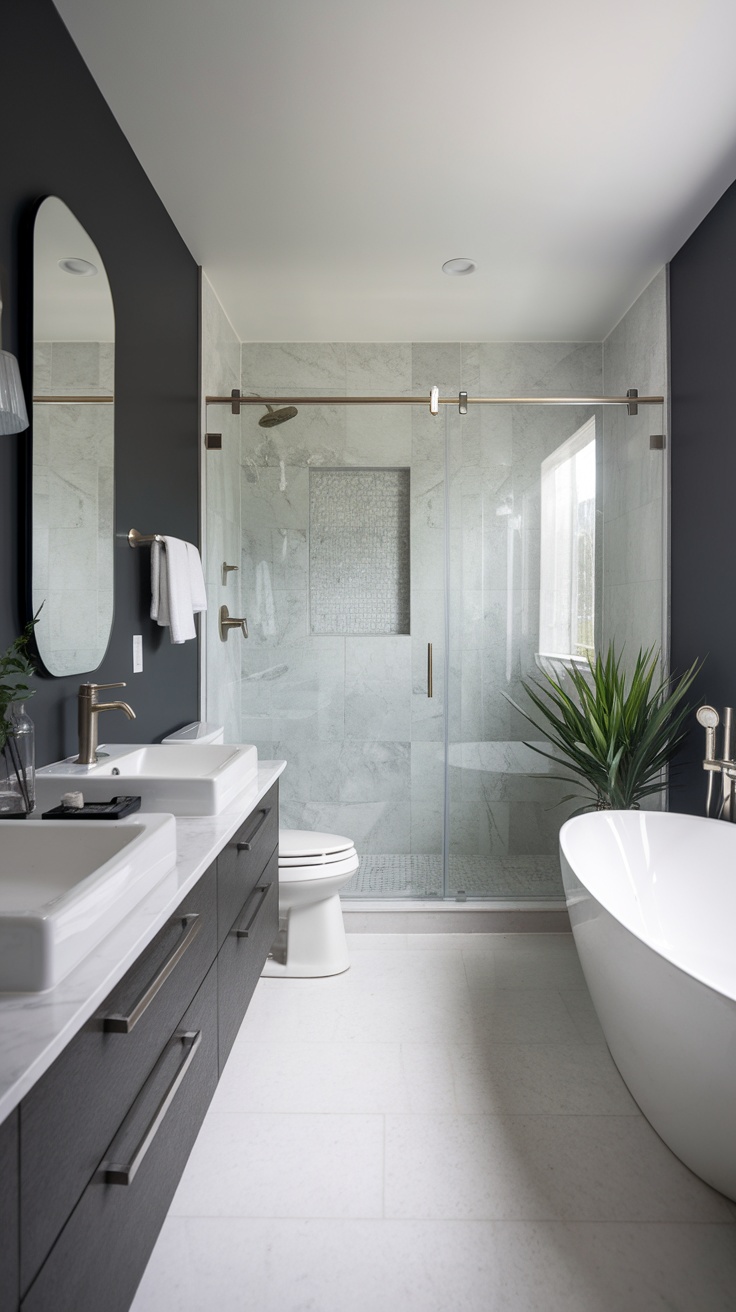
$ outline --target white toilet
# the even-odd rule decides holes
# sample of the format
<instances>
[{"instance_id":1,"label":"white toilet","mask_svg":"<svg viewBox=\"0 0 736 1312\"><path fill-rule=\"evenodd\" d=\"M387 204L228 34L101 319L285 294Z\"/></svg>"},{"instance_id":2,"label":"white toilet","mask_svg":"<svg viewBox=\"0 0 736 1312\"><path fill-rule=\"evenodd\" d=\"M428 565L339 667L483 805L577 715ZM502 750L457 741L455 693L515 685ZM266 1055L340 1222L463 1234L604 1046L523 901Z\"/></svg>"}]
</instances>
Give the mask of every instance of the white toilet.
<instances>
[{"instance_id":1,"label":"white toilet","mask_svg":"<svg viewBox=\"0 0 736 1312\"><path fill-rule=\"evenodd\" d=\"M303 830L279 829L279 933L262 975L274 977L323 977L345 972L350 966L347 948L339 891L359 869L359 858L351 839L337 835ZM211 723L195 722L165 738L164 742L200 744L223 743L224 727Z\"/></svg>"},{"instance_id":2,"label":"white toilet","mask_svg":"<svg viewBox=\"0 0 736 1312\"><path fill-rule=\"evenodd\" d=\"M342 836L303 830L279 829L279 934L262 973L272 977L322 977L345 972L350 966L347 948L339 891L359 868L359 858L351 840Z\"/></svg>"}]
</instances>

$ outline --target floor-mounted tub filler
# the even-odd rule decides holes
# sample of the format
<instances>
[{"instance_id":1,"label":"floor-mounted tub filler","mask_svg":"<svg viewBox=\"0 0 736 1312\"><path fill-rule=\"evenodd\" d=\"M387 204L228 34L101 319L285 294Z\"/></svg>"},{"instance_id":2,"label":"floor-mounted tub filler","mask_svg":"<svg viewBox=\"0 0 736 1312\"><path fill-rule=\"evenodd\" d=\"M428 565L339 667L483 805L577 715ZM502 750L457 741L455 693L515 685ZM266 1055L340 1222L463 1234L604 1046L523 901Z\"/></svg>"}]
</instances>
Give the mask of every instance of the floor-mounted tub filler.
<instances>
[{"instance_id":1,"label":"floor-mounted tub filler","mask_svg":"<svg viewBox=\"0 0 736 1312\"><path fill-rule=\"evenodd\" d=\"M596 812L569 820L560 831L562 873L574 937L586 980L612 1056L640 1109L673 1152L700 1177L732 1199L736 1199L736 831L736 825L668 812Z\"/></svg>"}]
</instances>

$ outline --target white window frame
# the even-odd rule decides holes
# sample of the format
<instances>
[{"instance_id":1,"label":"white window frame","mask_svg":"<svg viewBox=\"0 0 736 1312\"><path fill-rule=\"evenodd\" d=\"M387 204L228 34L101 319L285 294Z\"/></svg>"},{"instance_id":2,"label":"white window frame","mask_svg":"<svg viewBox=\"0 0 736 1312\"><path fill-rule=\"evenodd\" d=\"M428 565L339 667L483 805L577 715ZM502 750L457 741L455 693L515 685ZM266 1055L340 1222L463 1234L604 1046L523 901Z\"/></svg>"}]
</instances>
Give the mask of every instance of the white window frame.
<instances>
[{"instance_id":1,"label":"white window frame","mask_svg":"<svg viewBox=\"0 0 736 1312\"><path fill-rule=\"evenodd\" d=\"M576 505L573 462L576 456L592 443L596 452L596 428L595 415L585 423L541 463L541 505L539 619L539 644L538 663L553 662L587 666L587 651L574 650L579 612L577 558L573 510ZM595 618L595 516L593 522L593 537L592 610ZM565 465L571 466L571 476L566 480L560 476Z\"/></svg>"}]
</instances>

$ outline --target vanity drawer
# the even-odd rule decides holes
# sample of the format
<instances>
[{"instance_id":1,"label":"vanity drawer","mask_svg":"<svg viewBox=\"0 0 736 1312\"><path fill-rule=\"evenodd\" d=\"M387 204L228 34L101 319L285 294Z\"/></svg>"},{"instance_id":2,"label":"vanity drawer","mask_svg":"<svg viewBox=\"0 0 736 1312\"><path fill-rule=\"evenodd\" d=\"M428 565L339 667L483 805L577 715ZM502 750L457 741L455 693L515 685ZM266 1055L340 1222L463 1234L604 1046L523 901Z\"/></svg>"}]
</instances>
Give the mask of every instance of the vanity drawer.
<instances>
[{"instance_id":1,"label":"vanity drawer","mask_svg":"<svg viewBox=\"0 0 736 1312\"><path fill-rule=\"evenodd\" d=\"M23 1312L127 1312L152 1250L217 1083L217 967L215 963L162 1053L129 1113L103 1152L98 1167L21 1306Z\"/></svg>"},{"instance_id":2,"label":"vanity drawer","mask_svg":"<svg viewBox=\"0 0 736 1312\"><path fill-rule=\"evenodd\" d=\"M248 818L224 848L217 859L218 884L218 946L222 945L247 896L258 882L259 878L278 843L278 781L262 799Z\"/></svg>"},{"instance_id":3,"label":"vanity drawer","mask_svg":"<svg viewBox=\"0 0 736 1312\"><path fill-rule=\"evenodd\" d=\"M21 1104L21 1288L27 1289L97 1166L118 1125L134 1101L161 1051L201 984L216 955L216 869L212 866L93 1016Z\"/></svg>"},{"instance_id":4,"label":"vanity drawer","mask_svg":"<svg viewBox=\"0 0 736 1312\"><path fill-rule=\"evenodd\" d=\"M227 936L218 957L219 1027L219 1069L221 1073L242 1022L267 956L278 933L278 851L274 851L270 861L246 899Z\"/></svg>"},{"instance_id":5,"label":"vanity drawer","mask_svg":"<svg viewBox=\"0 0 736 1312\"><path fill-rule=\"evenodd\" d=\"M16 1312L19 1296L19 1246L18 1113L16 1108L0 1127L0 1312Z\"/></svg>"}]
</instances>

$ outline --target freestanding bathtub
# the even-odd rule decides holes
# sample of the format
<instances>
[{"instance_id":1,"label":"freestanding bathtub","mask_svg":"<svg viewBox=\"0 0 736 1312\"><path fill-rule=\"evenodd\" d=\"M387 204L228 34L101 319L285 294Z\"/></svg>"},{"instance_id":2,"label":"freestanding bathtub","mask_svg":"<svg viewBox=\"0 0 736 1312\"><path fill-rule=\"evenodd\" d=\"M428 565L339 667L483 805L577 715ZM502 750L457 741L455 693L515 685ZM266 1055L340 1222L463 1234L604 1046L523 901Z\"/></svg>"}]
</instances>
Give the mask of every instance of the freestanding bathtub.
<instances>
[{"instance_id":1,"label":"freestanding bathtub","mask_svg":"<svg viewBox=\"0 0 736 1312\"><path fill-rule=\"evenodd\" d=\"M736 1199L736 824L670 813L611 811L586 814L566 822L560 833L562 873L575 942L590 993L614 1061L641 1110L672 1151L700 1177L732 1199Z\"/></svg>"}]
</instances>

